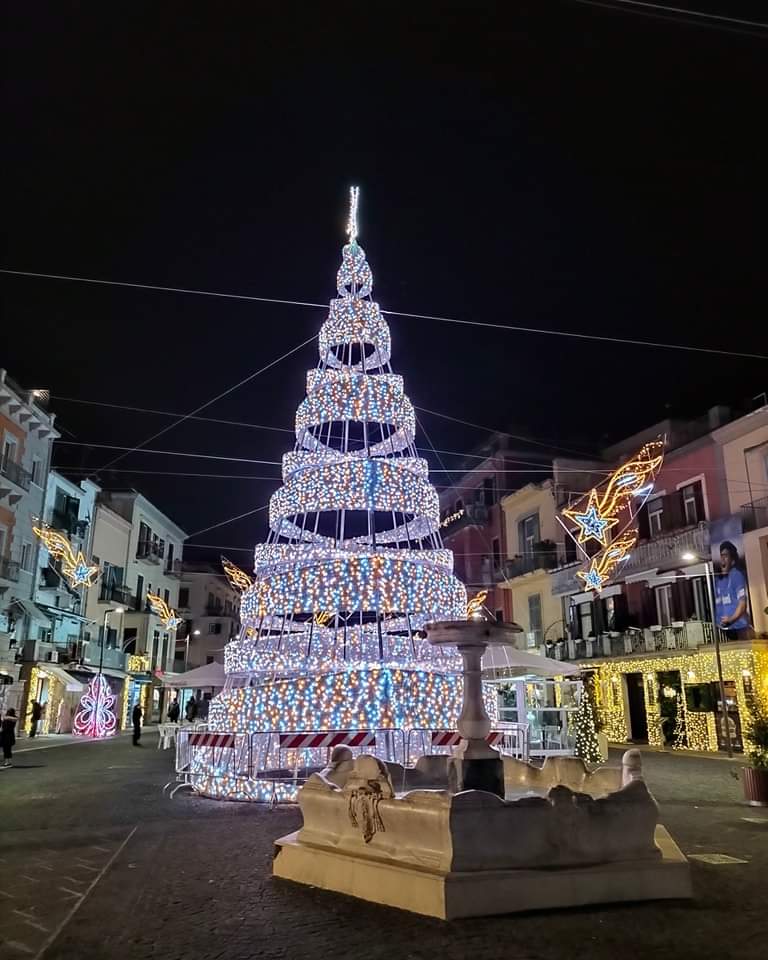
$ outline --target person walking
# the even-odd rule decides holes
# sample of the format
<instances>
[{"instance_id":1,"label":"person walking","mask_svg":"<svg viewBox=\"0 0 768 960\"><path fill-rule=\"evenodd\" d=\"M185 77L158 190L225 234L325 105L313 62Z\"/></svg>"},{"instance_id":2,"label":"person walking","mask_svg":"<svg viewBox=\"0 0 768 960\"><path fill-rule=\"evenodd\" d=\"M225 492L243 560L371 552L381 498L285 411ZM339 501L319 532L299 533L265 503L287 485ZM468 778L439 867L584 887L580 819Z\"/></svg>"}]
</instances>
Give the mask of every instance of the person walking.
<instances>
[{"instance_id":1,"label":"person walking","mask_svg":"<svg viewBox=\"0 0 768 960\"><path fill-rule=\"evenodd\" d=\"M0 726L0 742L2 746L3 756L3 767L7 767L12 766L12 749L15 744L15 731L17 720L16 714L14 708L9 708L6 713Z\"/></svg>"},{"instance_id":2,"label":"person walking","mask_svg":"<svg viewBox=\"0 0 768 960\"><path fill-rule=\"evenodd\" d=\"M177 696L171 703L168 709L168 718L169 722L173 723L177 723L179 719L180 713L180 707Z\"/></svg>"},{"instance_id":3,"label":"person walking","mask_svg":"<svg viewBox=\"0 0 768 960\"><path fill-rule=\"evenodd\" d=\"M42 705L37 700L33 700L31 707L31 717L29 737L34 738L37 734L37 729L42 716Z\"/></svg>"},{"instance_id":4,"label":"person walking","mask_svg":"<svg viewBox=\"0 0 768 960\"><path fill-rule=\"evenodd\" d=\"M142 713L142 708L138 702L134 707L132 713L133 735L133 746L140 746Z\"/></svg>"},{"instance_id":5,"label":"person walking","mask_svg":"<svg viewBox=\"0 0 768 960\"><path fill-rule=\"evenodd\" d=\"M198 714L198 706L193 694L186 705L185 712L186 720L191 723L194 722Z\"/></svg>"}]
</instances>

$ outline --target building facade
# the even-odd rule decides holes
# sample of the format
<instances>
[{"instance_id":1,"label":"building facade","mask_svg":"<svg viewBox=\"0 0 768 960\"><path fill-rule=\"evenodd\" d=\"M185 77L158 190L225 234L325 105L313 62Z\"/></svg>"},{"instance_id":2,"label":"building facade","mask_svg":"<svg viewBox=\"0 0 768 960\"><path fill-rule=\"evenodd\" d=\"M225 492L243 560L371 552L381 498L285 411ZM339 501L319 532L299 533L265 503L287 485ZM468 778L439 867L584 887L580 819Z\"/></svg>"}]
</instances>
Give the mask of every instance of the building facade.
<instances>
[{"instance_id":1,"label":"building facade","mask_svg":"<svg viewBox=\"0 0 768 960\"><path fill-rule=\"evenodd\" d=\"M225 646L240 630L239 614L240 596L230 584L219 564L185 561L179 595L179 614L185 618L184 628L179 630L176 645L175 671L179 672L197 668L215 661L223 663Z\"/></svg>"},{"instance_id":2,"label":"building facade","mask_svg":"<svg viewBox=\"0 0 768 960\"><path fill-rule=\"evenodd\" d=\"M440 493L442 534L445 545L453 551L456 575L466 586L470 599L482 591L487 591L485 606L498 621L513 621L512 594L500 586L504 579L503 564L508 557L507 533L501 501L506 492L515 485L516 470L522 455L511 449L508 435L496 433L484 444L478 447L466 462L462 471L450 475L458 478ZM522 461L530 464L530 455Z\"/></svg>"},{"instance_id":3,"label":"building facade","mask_svg":"<svg viewBox=\"0 0 768 960\"><path fill-rule=\"evenodd\" d=\"M36 518L42 517L45 511L47 478L50 468L53 442L59 435L54 428L55 417L45 409L47 391L23 389L13 382L4 369L0 369L0 709L12 707L20 714L23 704L22 661L40 637L39 631L50 630L50 618L35 605L39 546L32 529Z\"/></svg>"}]
</instances>

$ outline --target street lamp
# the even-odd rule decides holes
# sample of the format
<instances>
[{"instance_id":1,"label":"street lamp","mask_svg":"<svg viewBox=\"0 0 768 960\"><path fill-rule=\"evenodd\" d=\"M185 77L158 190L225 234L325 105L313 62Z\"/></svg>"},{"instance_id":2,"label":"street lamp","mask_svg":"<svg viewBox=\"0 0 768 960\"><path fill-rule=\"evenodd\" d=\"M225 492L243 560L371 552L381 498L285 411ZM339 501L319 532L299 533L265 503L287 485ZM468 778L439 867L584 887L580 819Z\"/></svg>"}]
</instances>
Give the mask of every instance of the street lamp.
<instances>
[{"instance_id":1,"label":"street lamp","mask_svg":"<svg viewBox=\"0 0 768 960\"><path fill-rule=\"evenodd\" d=\"M100 647L99 667L98 674L100 679L98 684L97 695L97 700L95 708L95 716L100 717L100 705L103 676L103 667L104 651L106 640L108 625L108 621L110 613L116 613L121 615L125 612L125 608L120 607L110 608L105 610Z\"/></svg>"},{"instance_id":2,"label":"street lamp","mask_svg":"<svg viewBox=\"0 0 768 960\"><path fill-rule=\"evenodd\" d=\"M198 629L190 631L190 630L187 631L185 651L184 672L187 672L188 662L189 645L190 639L190 635L195 636L199 636L202 632Z\"/></svg>"}]
</instances>

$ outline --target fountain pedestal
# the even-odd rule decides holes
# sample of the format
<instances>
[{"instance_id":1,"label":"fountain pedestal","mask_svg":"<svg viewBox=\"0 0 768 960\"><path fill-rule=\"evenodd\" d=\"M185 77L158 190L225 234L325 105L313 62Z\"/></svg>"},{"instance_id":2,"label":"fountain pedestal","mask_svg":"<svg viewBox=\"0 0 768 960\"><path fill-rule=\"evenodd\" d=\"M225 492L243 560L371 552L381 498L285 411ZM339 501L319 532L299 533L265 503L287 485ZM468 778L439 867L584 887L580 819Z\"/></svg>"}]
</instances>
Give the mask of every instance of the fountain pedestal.
<instances>
[{"instance_id":1,"label":"fountain pedestal","mask_svg":"<svg viewBox=\"0 0 768 960\"><path fill-rule=\"evenodd\" d=\"M500 624L478 620L433 623L427 626L428 641L434 646L456 646L462 658L464 687L463 704L457 725L462 742L449 762L448 771L448 784L450 792L455 793L465 790L483 790L503 798L505 794L503 761L499 752L491 747L486 740L491 729L491 722L483 703L481 672L482 656L488 647L494 645L513 645L516 634L521 632L521 628L513 624Z\"/></svg>"}]
</instances>

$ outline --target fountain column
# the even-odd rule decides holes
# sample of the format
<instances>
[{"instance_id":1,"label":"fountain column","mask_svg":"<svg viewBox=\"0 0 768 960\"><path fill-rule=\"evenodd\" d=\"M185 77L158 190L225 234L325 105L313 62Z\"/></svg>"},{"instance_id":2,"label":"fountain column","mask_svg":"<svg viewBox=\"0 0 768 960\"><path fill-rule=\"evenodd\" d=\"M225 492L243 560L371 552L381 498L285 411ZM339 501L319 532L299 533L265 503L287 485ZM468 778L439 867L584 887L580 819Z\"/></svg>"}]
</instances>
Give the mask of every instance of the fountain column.
<instances>
[{"instance_id":1,"label":"fountain column","mask_svg":"<svg viewBox=\"0 0 768 960\"><path fill-rule=\"evenodd\" d=\"M463 740L449 761L448 775L449 791L454 792L475 789L494 793L503 798L505 794L502 756L486 741L491 729L491 723L483 701L481 672L483 654L490 645L514 645L514 635L522 631L516 624L500 624L478 620L442 622L427 625L428 642L437 646L456 645L463 662L463 703L457 726Z\"/></svg>"}]
</instances>

